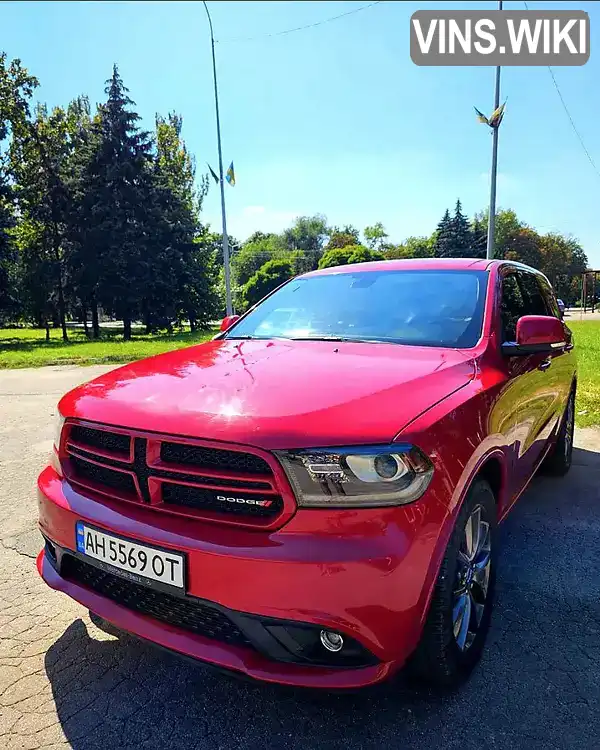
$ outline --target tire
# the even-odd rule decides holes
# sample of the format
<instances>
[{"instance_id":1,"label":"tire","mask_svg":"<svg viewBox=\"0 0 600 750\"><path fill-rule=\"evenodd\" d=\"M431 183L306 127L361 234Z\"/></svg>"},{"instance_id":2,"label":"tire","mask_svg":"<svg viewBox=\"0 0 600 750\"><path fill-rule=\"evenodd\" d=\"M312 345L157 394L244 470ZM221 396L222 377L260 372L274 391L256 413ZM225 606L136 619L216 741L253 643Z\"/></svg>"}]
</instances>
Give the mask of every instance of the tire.
<instances>
[{"instance_id":1,"label":"tire","mask_svg":"<svg viewBox=\"0 0 600 750\"><path fill-rule=\"evenodd\" d=\"M408 665L410 674L420 682L436 688L452 689L464 683L481 657L490 624L495 590L497 509L494 495L488 483L481 479L476 479L469 490L459 514L442 562L420 641ZM471 537L478 516L480 525L481 543L473 555L473 545L468 549L466 524L470 523ZM466 561L465 552L482 568L474 575L474 564ZM488 547L488 565L481 567Z\"/></svg>"},{"instance_id":2,"label":"tire","mask_svg":"<svg viewBox=\"0 0 600 750\"><path fill-rule=\"evenodd\" d=\"M569 471L572 461L574 426L575 402L575 390L573 389L569 397L562 420L556 443L551 452L545 460L543 464L543 470L547 473L554 476L563 476Z\"/></svg>"}]
</instances>

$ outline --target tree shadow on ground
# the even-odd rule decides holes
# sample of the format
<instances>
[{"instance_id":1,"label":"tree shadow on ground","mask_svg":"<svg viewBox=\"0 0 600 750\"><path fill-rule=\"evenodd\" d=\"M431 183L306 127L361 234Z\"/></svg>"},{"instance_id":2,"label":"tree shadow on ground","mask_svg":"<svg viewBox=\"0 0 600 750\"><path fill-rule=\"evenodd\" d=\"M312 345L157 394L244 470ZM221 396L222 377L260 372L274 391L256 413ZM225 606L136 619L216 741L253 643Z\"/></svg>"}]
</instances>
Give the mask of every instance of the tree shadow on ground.
<instances>
[{"instance_id":1,"label":"tree shadow on ground","mask_svg":"<svg viewBox=\"0 0 600 750\"><path fill-rule=\"evenodd\" d=\"M600 580L594 569L600 554L600 485L597 481L600 456L590 451L577 450L572 474L561 480L537 479L501 529L502 549L496 607L485 656L468 683L455 693L440 695L412 689L403 679L361 692L342 694L318 693L236 680L164 652L123 633L112 638L81 619L73 622L47 652L45 664L65 738L75 750L131 748L199 748L298 749L443 748L469 750L504 747L532 750L565 747L586 750L596 745L600 694Z\"/></svg>"}]
</instances>

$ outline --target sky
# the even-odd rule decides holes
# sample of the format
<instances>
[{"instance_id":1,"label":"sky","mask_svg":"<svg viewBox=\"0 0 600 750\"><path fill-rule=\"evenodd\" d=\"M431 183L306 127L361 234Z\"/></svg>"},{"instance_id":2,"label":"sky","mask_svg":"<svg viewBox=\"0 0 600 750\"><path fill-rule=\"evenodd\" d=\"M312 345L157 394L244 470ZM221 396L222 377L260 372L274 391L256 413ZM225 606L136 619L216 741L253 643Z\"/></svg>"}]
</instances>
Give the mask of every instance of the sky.
<instances>
[{"instance_id":1,"label":"sky","mask_svg":"<svg viewBox=\"0 0 600 750\"><path fill-rule=\"evenodd\" d=\"M237 186L226 186L228 231L240 241L256 230L281 232L296 216L323 213L332 225L354 224L359 229L381 220L393 242L432 232L443 213L459 199L470 216L488 206L491 135L487 127L476 122L473 105L488 113L493 109L494 68L416 67L409 57L409 18L418 9L463 8L496 9L496 2L383 2L333 21L279 36L277 32L321 21L362 6L367 2L270 2L209 2L215 33L220 98L224 169L234 160ZM218 167L209 28L200 2L4 2L0 3L0 46L10 58L18 57L41 82L36 97L50 105L65 105L78 94L87 94L93 104L104 99L104 84L116 62L146 128L153 128L155 114L174 111L183 116L183 136L201 171ZM498 207L515 209L519 217L540 232L557 231L579 238L594 268L600 268L600 175L589 162L563 108L547 67L504 67L501 79L501 98L509 98L499 140ZM530 2L530 9L557 8L586 10L590 14L591 56L586 66L554 68L557 83L592 159L600 171L600 57L595 53L600 36L600 4L593 2ZM214 183L204 203L204 220L220 231L220 194ZM523 9L522 2L505 1L505 9Z\"/></svg>"}]
</instances>

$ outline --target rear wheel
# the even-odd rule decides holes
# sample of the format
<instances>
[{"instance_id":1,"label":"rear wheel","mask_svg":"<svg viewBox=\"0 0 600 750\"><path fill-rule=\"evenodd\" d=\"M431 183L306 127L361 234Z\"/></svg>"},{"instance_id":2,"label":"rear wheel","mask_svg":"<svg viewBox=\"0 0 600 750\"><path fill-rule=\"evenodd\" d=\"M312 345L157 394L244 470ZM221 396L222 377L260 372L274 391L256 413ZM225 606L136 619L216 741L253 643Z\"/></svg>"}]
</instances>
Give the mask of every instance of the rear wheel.
<instances>
[{"instance_id":1,"label":"rear wheel","mask_svg":"<svg viewBox=\"0 0 600 750\"><path fill-rule=\"evenodd\" d=\"M575 393L576 392L572 391L567 404L558 436L556 444L549 455L544 462L543 469L548 473L557 476L563 476L569 471L572 461L572 457L574 433Z\"/></svg>"},{"instance_id":2,"label":"rear wheel","mask_svg":"<svg viewBox=\"0 0 600 750\"><path fill-rule=\"evenodd\" d=\"M441 566L421 639L409 665L414 676L434 686L450 688L458 685L467 678L477 663L482 653L490 623L495 584L496 506L494 495L488 483L483 480L476 480L470 489L460 512Z\"/></svg>"}]
</instances>

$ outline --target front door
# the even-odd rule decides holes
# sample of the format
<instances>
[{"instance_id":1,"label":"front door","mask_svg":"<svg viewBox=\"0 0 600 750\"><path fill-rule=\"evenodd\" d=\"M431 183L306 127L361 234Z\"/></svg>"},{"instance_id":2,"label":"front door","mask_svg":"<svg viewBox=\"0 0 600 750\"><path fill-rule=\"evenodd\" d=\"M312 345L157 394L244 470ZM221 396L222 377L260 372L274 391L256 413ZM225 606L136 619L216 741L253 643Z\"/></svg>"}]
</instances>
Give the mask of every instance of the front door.
<instances>
[{"instance_id":1,"label":"front door","mask_svg":"<svg viewBox=\"0 0 600 750\"><path fill-rule=\"evenodd\" d=\"M541 458L549 440L556 428L562 402L562 370L555 359L565 355L561 349L549 355L542 353L512 357L507 362L509 381L507 392L512 402L513 411L514 461L514 488L517 492L527 482ZM512 270L503 278L501 307L503 334L503 341L516 341L516 321L523 315L550 315L535 274L526 271Z\"/></svg>"}]
</instances>

